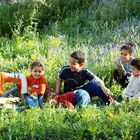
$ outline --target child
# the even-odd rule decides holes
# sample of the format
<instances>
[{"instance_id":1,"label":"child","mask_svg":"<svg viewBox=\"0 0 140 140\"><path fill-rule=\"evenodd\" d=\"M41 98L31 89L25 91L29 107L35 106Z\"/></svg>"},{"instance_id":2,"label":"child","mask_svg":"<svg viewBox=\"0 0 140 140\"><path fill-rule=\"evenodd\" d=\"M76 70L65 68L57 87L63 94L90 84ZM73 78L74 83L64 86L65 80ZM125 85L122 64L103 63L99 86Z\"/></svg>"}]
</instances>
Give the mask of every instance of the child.
<instances>
[{"instance_id":1,"label":"child","mask_svg":"<svg viewBox=\"0 0 140 140\"><path fill-rule=\"evenodd\" d=\"M12 74L8 73L0 72L0 96L4 96L5 90L4 85L5 87L6 82L14 82L21 85L21 91L20 89L21 94L21 98L23 98L23 94L26 94L27 92L27 84L26 77L22 74Z\"/></svg>"},{"instance_id":2,"label":"child","mask_svg":"<svg viewBox=\"0 0 140 140\"><path fill-rule=\"evenodd\" d=\"M76 51L72 53L70 59L70 65L66 66L63 67L61 71L58 79L56 83L56 93L59 94L62 82L64 82L64 92L72 91L76 89L82 88L88 92L91 96L95 95L102 99L105 103L109 104L112 98L110 98L110 90L105 87L104 82L87 69L85 68L84 67L85 58L84 53L83 53L80 51ZM91 81L91 83L89 82L90 86L85 86L83 85L87 82L86 81ZM93 91L94 89L95 93L93 95Z\"/></svg>"},{"instance_id":3,"label":"child","mask_svg":"<svg viewBox=\"0 0 140 140\"><path fill-rule=\"evenodd\" d=\"M135 58L137 59L133 59L131 62L132 70L132 74L129 80L128 86L126 88L123 92L122 96L125 98L133 99L138 98L140 97L140 58Z\"/></svg>"},{"instance_id":4,"label":"child","mask_svg":"<svg viewBox=\"0 0 140 140\"><path fill-rule=\"evenodd\" d=\"M20 96L21 100L23 100L25 95L27 94L27 82L26 77L22 74L13 74L2 72L0 72L0 104L2 105L6 103L7 102L15 102L17 101L18 103L19 99L18 97L12 98L6 98L2 96L5 96L5 84L8 82L13 82L17 84L18 85L20 84L21 85L20 92ZM22 109L24 107L21 107L17 105L12 105L11 108L16 109L18 111ZM9 94L13 92L9 91ZM1 105L0 108L2 107Z\"/></svg>"},{"instance_id":5,"label":"child","mask_svg":"<svg viewBox=\"0 0 140 140\"><path fill-rule=\"evenodd\" d=\"M87 106L90 102L90 98L89 94L84 90L80 89L78 90L72 91L65 93L61 94L63 95L58 95L53 93L49 93L48 95L48 99L50 100L53 105L63 105L68 108L71 109L76 105L78 105L80 107Z\"/></svg>"},{"instance_id":6,"label":"child","mask_svg":"<svg viewBox=\"0 0 140 140\"><path fill-rule=\"evenodd\" d=\"M40 61L36 61L32 63L31 68L31 75L29 76L27 76L28 92L31 94L35 93L37 94L39 107L41 107L42 109L43 103L43 98L44 94L48 93L48 92L50 89L50 87L49 87L46 79L44 75L43 76L44 72L44 64Z\"/></svg>"},{"instance_id":7,"label":"child","mask_svg":"<svg viewBox=\"0 0 140 140\"><path fill-rule=\"evenodd\" d=\"M122 87L123 88L127 86L128 84L128 77L131 75L132 69L130 64L133 58L132 56L133 54L133 45L131 43L127 43L123 45L122 44L121 50L120 48L121 53L119 58L118 59L116 63L116 67L114 73L114 78Z\"/></svg>"},{"instance_id":8,"label":"child","mask_svg":"<svg viewBox=\"0 0 140 140\"><path fill-rule=\"evenodd\" d=\"M27 82L28 90L28 94L25 95L25 100L26 104L30 107L34 107L37 106L37 101L39 106L41 109L43 106L43 100L44 94L45 94L49 91L50 87L49 87L46 79L44 75L43 76L44 68L44 64L40 61L36 61L32 63L31 68L31 75L27 76ZM13 93L15 92L17 93L20 88L20 85L17 90L17 87L13 89ZM35 96L33 95L36 94ZM36 97L37 94L37 99Z\"/></svg>"}]
</instances>

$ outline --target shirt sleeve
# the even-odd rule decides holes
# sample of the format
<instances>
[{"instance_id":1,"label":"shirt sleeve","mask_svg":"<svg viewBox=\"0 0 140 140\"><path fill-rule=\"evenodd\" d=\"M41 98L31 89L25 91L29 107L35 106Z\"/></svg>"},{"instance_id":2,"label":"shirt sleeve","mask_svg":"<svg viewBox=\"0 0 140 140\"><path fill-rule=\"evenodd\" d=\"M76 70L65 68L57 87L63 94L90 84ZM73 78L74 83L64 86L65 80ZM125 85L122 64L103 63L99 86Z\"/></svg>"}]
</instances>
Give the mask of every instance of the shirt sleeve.
<instances>
[{"instance_id":1,"label":"shirt sleeve","mask_svg":"<svg viewBox=\"0 0 140 140\"><path fill-rule=\"evenodd\" d=\"M140 98L140 91L131 98L133 99Z\"/></svg>"},{"instance_id":2,"label":"shirt sleeve","mask_svg":"<svg viewBox=\"0 0 140 140\"><path fill-rule=\"evenodd\" d=\"M21 74L15 74L5 73L6 79L5 78L6 82L15 82L19 84L21 84L21 92L22 94L27 93L27 81L25 75Z\"/></svg>"},{"instance_id":3,"label":"shirt sleeve","mask_svg":"<svg viewBox=\"0 0 140 140\"><path fill-rule=\"evenodd\" d=\"M85 77L84 75L85 79L86 79L90 81L94 79L96 77L92 72L87 69L85 71Z\"/></svg>"},{"instance_id":4,"label":"shirt sleeve","mask_svg":"<svg viewBox=\"0 0 140 140\"><path fill-rule=\"evenodd\" d=\"M58 79L63 80L67 79L66 78L67 73L66 70L68 67L69 66L65 66L61 69Z\"/></svg>"},{"instance_id":5,"label":"shirt sleeve","mask_svg":"<svg viewBox=\"0 0 140 140\"><path fill-rule=\"evenodd\" d=\"M129 87L130 89L134 76L132 74L129 79L129 82L126 88L126 92L129 92Z\"/></svg>"},{"instance_id":6,"label":"shirt sleeve","mask_svg":"<svg viewBox=\"0 0 140 140\"><path fill-rule=\"evenodd\" d=\"M74 107L73 104L65 99L59 99L59 104L61 104L65 106L70 109Z\"/></svg>"}]
</instances>

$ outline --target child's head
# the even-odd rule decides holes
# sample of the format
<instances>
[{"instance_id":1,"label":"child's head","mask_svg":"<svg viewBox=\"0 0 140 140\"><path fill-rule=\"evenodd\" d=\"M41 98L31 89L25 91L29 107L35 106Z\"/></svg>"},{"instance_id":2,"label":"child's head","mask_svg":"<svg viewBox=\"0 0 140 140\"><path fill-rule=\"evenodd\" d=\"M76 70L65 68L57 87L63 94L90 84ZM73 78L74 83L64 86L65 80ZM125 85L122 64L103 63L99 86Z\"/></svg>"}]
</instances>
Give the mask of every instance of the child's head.
<instances>
[{"instance_id":1,"label":"child's head","mask_svg":"<svg viewBox=\"0 0 140 140\"><path fill-rule=\"evenodd\" d=\"M70 64L71 70L75 72L79 71L83 66L85 61L85 54L83 52L79 51L77 51L73 52L70 56L72 56L70 58L70 62L69 60Z\"/></svg>"},{"instance_id":2,"label":"child's head","mask_svg":"<svg viewBox=\"0 0 140 140\"><path fill-rule=\"evenodd\" d=\"M120 50L121 52L121 57L122 61L127 62L129 61L133 53L133 45L130 43L126 43L123 45L122 46Z\"/></svg>"},{"instance_id":3,"label":"child's head","mask_svg":"<svg viewBox=\"0 0 140 140\"><path fill-rule=\"evenodd\" d=\"M58 96L55 92L51 91L48 93L47 99L51 102L52 105L57 105L58 103L58 99L57 101Z\"/></svg>"},{"instance_id":4,"label":"child's head","mask_svg":"<svg viewBox=\"0 0 140 140\"><path fill-rule=\"evenodd\" d=\"M133 59L131 62L132 70L133 75L136 76L140 76L140 58L135 58L137 59Z\"/></svg>"},{"instance_id":5,"label":"child's head","mask_svg":"<svg viewBox=\"0 0 140 140\"><path fill-rule=\"evenodd\" d=\"M31 72L32 76L36 79L39 79L43 74L44 68L44 64L40 61L36 61L32 63L31 68Z\"/></svg>"}]
</instances>

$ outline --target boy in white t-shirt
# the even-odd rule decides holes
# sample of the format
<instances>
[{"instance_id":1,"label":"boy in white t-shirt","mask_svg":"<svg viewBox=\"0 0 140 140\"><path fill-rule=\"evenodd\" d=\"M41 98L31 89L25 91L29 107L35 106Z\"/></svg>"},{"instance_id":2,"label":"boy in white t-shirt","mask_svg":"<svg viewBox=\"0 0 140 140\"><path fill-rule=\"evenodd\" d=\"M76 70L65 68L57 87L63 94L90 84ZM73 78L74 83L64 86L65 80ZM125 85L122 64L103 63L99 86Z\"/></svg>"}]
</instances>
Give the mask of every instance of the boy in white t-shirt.
<instances>
[{"instance_id":1,"label":"boy in white t-shirt","mask_svg":"<svg viewBox=\"0 0 140 140\"><path fill-rule=\"evenodd\" d=\"M132 99L139 98L140 96L140 58L135 58L137 59L133 59L131 62L132 70L132 74L129 80L128 86L126 88L123 92L122 96L125 98Z\"/></svg>"}]
</instances>

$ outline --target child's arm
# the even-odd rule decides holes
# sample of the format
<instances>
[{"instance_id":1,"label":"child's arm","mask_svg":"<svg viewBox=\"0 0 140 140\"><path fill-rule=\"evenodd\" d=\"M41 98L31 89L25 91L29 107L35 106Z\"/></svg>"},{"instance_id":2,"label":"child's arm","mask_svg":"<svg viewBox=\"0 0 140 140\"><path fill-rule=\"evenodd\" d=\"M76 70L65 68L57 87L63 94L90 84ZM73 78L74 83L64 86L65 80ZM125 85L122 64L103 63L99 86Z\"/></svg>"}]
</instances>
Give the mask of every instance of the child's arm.
<instances>
[{"instance_id":1,"label":"child's arm","mask_svg":"<svg viewBox=\"0 0 140 140\"><path fill-rule=\"evenodd\" d=\"M62 85L63 80L62 80L59 78L58 77L56 84L56 88L55 92L58 94L59 94L61 87L61 83Z\"/></svg>"},{"instance_id":2,"label":"child's arm","mask_svg":"<svg viewBox=\"0 0 140 140\"><path fill-rule=\"evenodd\" d=\"M21 94L23 94L27 93L27 81L25 75L21 74L13 74L5 73L6 78L6 82L14 82L19 83L19 79L21 83Z\"/></svg>"},{"instance_id":3,"label":"child's arm","mask_svg":"<svg viewBox=\"0 0 140 140\"><path fill-rule=\"evenodd\" d=\"M119 60L116 62L118 69L120 69L123 73L125 76L127 73L123 65L121 60Z\"/></svg>"},{"instance_id":4,"label":"child's arm","mask_svg":"<svg viewBox=\"0 0 140 140\"><path fill-rule=\"evenodd\" d=\"M41 84L40 84L38 89L33 87L28 87L28 91L31 93L44 94L46 90L46 85L47 84L43 83Z\"/></svg>"},{"instance_id":5,"label":"child's arm","mask_svg":"<svg viewBox=\"0 0 140 140\"><path fill-rule=\"evenodd\" d=\"M104 83L100 78L96 77L95 80L101 87L104 93L108 95L109 94L111 94L110 89L107 88Z\"/></svg>"},{"instance_id":6,"label":"child's arm","mask_svg":"<svg viewBox=\"0 0 140 140\"><path fill-rule=\"evenodd\" d=\"M140 98L140 91L131 98L133 99Z\"/></svg>"},{"instance_id":7,"label":"child's arm","mask_svg":"<svg viewBox=\"0 0 140 140\"><path fill-rule=\"evenodd\" d=\"M17 102L21 99L17 97L11 98L7 98L3 97L1 98L0 99L0 104L5 104L7 102Z\"/></svg>"}]
</instances>

